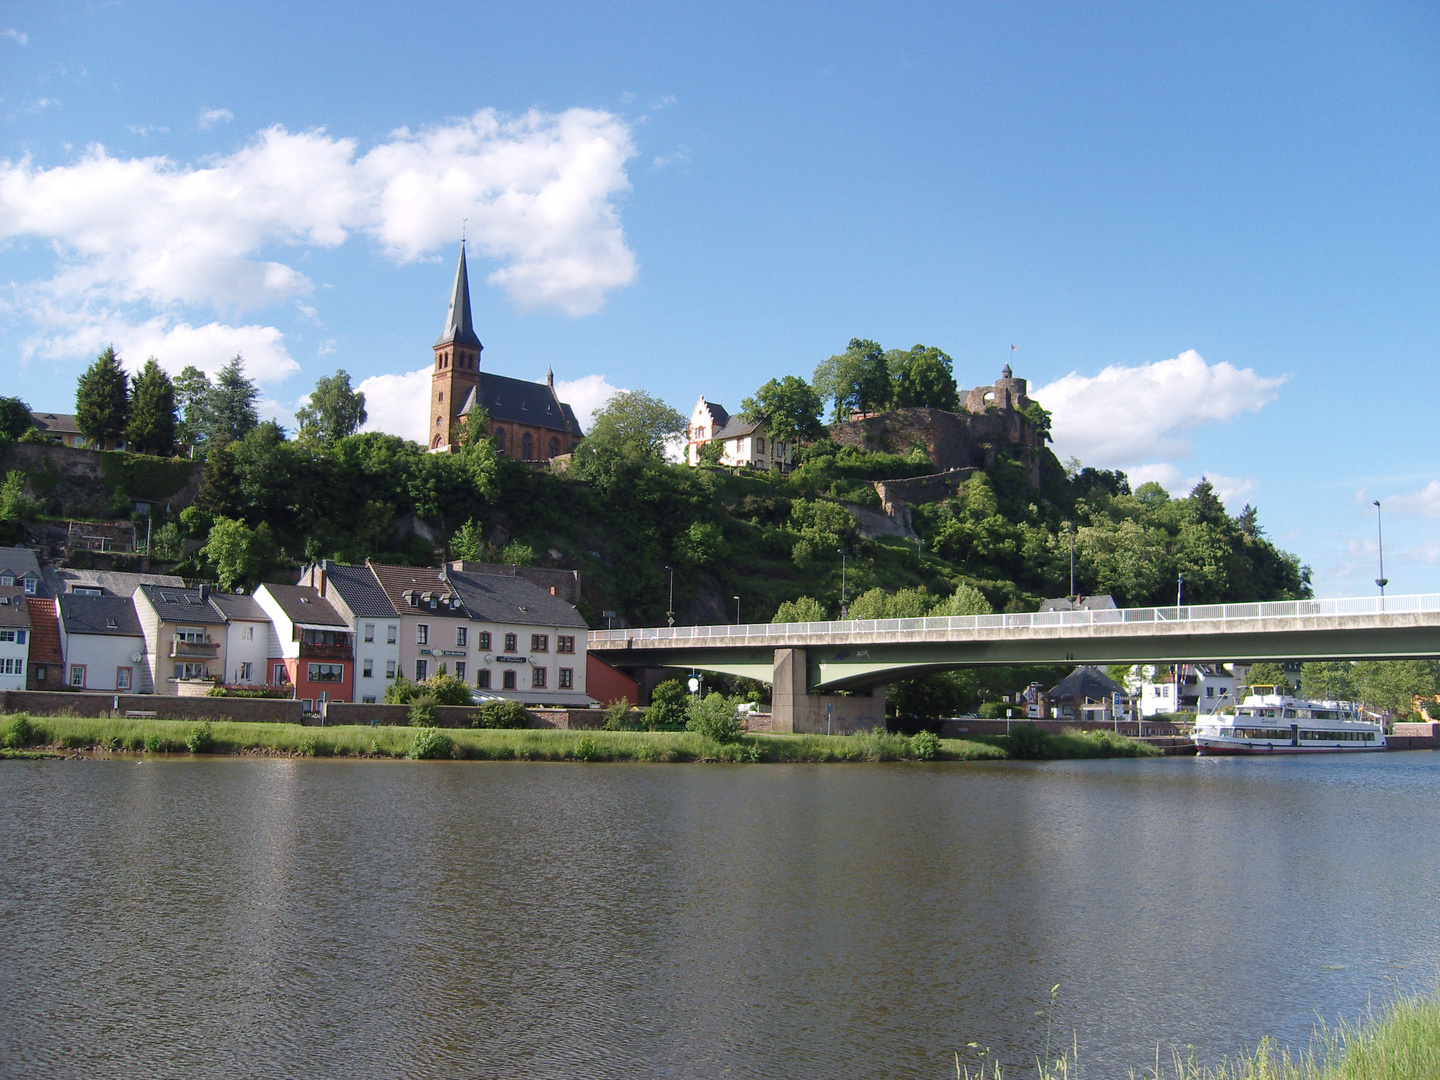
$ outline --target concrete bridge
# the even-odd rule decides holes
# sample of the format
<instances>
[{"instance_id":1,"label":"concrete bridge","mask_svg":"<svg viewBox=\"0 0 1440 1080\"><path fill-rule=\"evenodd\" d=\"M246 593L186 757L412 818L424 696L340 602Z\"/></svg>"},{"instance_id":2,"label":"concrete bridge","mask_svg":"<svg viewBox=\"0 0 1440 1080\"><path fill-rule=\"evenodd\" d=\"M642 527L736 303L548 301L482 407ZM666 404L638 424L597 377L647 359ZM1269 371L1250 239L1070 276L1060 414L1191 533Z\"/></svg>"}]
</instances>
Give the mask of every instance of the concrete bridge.
<instances>
[{"instance_id":1,"label":"concrete bridge","mask_svg":"<svg viewBox=\"0 0 1440 1080\"><path fill-rule=\"evenodd\" d=\"M1172 607L806 623L633 628L589 633L589 649L619 668L667 667L723 672L772 683L772 713L777 731L849 730L884 723L884 685L896 679L974 665L1143 663L1440 658L1440 594ZM855 692L852 696L835 696L837 689Z\"/></svg>"}]
</instances>

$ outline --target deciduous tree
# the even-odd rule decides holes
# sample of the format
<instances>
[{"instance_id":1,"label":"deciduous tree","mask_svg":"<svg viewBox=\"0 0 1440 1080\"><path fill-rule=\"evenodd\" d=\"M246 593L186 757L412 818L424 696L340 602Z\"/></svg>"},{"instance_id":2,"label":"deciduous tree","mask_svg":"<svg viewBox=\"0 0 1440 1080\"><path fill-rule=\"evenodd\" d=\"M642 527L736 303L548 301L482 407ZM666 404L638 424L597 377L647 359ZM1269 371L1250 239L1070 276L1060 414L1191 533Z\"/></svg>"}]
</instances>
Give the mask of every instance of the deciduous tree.
<instances>
[{"instance_id":1,"label":"deciduous tree","mask_svg":"<svg viewBox=\"0 0 1440 1080\"><path fill-rule=\"evenodd\" d=\"M0 397L0 438L16 440L34 427L29 405L18 397Z\"/></svg>"},{"instance_id":2,"label":"deciduous tree","mask_svg":"<svg viewBox=\"0 0 1440 1080\"><path fill-rule=\"evenodd\" d=\"M772 438L788 442L810 441L824 437L824 428L820 421L823 404L820 394L802 378L787 375L780 379L772 379L759 388L753 397L742 400L742 418L750 423L763 418Z\"/></svg>"},{"instance_id":3,"label":"deciduous tree","mask_svg":"<svg viewBox=\"0 0 1440 1080\"><path fill-rule=\"evenodd\" d=\"M895 350L887 354L887 364L893 384L892 405L897 408L908 407L927 407L956 412L959 407L958 390L953 374L953 360L937 347L917 344L907 351Z\"/></svg>"},{"instance_id":4,"label":"deciduous tree","mask_svg":"<svg viewBox=\"0 0 1440 1080\"><path fill-rule=\"evenodd\" d=\"M363 425L367 418L364 393L353 390L349 374L341 369L331 376L323 376L319 379L305 406L296 412L301 435L332 442L352 435Z\"/></svg>"},{"instance_id":5,"label":"deciduous tree","mask_svg":"<svg viewBox=\"0 0 1440 1080\"><path fill-rule=\"evenodd\" d=\"M822 398L833 400L836 421L845 420L850 413L881 410L889 405L892 392L891 382L885 352L879 344L871 340L857 338L850 341L845 351L830 357L817 366L812 377L813 387Z\"/></svg>"}]
</instances>

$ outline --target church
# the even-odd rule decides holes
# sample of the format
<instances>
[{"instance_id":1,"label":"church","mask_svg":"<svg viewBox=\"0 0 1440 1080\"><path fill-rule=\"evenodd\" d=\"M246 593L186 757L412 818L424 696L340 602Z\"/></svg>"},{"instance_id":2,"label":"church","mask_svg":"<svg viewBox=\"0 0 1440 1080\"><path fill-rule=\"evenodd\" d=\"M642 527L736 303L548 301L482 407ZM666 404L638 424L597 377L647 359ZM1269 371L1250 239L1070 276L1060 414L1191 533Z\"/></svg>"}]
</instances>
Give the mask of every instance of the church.
<instances>
[{"instance_id":1,"label":"church","mask_svg":"<svg viewBox=\"0 0 1440 1080\"><path fill-rule=\"evenodd\" d=\"M429 419L429 448L436 453L454 451L463 419L478 412L488 417L489 429L499 455L540 464L574 452L584 435L570 406L557 399L552 369L543 385L481 371L482 345L473 327L465 250L463 241L445 328L435 344Z\"/></svg>"}]
</instances>

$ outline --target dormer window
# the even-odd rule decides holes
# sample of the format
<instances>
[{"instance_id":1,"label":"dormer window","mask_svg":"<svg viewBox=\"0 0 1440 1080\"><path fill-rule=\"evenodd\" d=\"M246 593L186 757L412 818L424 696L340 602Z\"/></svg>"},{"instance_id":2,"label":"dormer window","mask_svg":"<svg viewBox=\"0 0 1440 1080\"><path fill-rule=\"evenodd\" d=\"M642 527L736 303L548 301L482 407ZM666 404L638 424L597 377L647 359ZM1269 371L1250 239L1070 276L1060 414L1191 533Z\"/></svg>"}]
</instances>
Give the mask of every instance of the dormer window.
<instances>
[{"instance_id":1,"label":"dormer window","mask_svg":"<svg viewBox=\"0 0 1440 1080\"><path fill-rule=\"evenodd\" d=\"M0 575L0 586L12 586L16 583L13 574L7 572Z\"/></svg>"},{"instance_id":2,"label":"dormer window","mask_svg":"<svg viewBox=\"0 0 1440 1080\"><path fill-rule=\"evenodd\" d=\"M118 629L118 622L113 618L106 618L106 627L111 630Z\"/></svg>"}]
</instances>

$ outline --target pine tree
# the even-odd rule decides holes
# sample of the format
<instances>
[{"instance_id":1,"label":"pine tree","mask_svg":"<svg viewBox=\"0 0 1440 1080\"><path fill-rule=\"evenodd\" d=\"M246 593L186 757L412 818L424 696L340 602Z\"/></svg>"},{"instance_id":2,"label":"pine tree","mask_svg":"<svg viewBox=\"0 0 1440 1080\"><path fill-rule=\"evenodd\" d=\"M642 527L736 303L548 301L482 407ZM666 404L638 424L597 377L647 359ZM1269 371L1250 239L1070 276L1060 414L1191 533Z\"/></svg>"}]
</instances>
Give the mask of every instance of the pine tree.
<instances>
[{"instance_id":1,"label":"pine tree","mask_svg":"<svg viewBox=\"0 0 1440 1080\"><path fill-rule=\"evenodd\" d=\"M135 452L168 456L174 452L175 436L177 423L175 386L155 359L151 356L133 383L125 436L130 447Z\"/></svg>"},{"instance_id":2,"label":"pine tree","mask_svg":"<svg viewBox=\"0 0 1440 1080\"><path fill-rule=\"evenodd\" d=\"M125 430L128 405L128 379L112 346L108 346L79 379L76 398L76 421L80 430L93 445L103 448L105 440L120 437Z\"/></svg>"},{"instance_id":3,"label":"pine tree","mask_svg":"<svg viewBox=\"0 0 1440 1080\"><path fill-rule=\"evenodd\" d=\"M258 425L259 419L255 406L258 390L254 382L243 375L243 358L238 354L219 372L208 401L208 409L210 416L210 436L214 441L227 442L241 439Z\"/></svg>"},{"instance_id":4,"label":"pine tree","mask_svg":"<svg viewBox=\"0 0 1440 1080\"><path fill-rule=\"evenodd\" d=\"M193 366L185 366L174 382L176 404L181 416L176 435L180 442L198 446L202 444L209 438L211 427L210 406L213 387L206 373Z\"/></svg>"}]
</instances>

